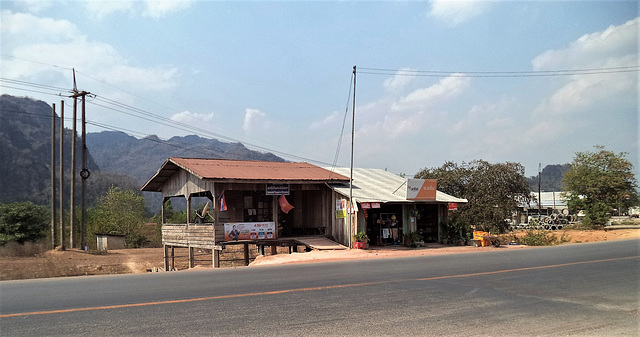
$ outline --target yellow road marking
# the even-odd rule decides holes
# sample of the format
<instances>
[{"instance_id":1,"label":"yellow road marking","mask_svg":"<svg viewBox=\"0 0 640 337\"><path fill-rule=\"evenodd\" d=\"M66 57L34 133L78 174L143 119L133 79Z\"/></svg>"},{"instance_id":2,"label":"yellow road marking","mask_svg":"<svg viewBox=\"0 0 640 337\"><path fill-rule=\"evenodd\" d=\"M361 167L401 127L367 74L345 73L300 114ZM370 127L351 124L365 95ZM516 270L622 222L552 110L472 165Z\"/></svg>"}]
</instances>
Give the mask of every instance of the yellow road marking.
<instances>
[{"instance_id":1,"label":"yellow road marking","mask_svg":"<svg viewBox=\"0 0 640 337\"><path fill-rule=\"evenodd\" d=\"M185 303L203 301L234 298L283 294L288 293L312 291L376 285L388 283L399 282L399 280L392 280L386 281L369 282L335 285L314 287L290 289L272 291L225 295L187 299L138 303L115 305L80 308L65 309L41 311L7 314L0 315L0 318L6 318L24 316L42 315L62 313L101 310L116 309L157 305ZM638 256L575 262L542 266L511 269L474 273L431 277L403 280L404 281L425 281L479 276L514 272L532 270L554 268L584 264L625 260L638 258Z\"/></svg>"}]
</instances>

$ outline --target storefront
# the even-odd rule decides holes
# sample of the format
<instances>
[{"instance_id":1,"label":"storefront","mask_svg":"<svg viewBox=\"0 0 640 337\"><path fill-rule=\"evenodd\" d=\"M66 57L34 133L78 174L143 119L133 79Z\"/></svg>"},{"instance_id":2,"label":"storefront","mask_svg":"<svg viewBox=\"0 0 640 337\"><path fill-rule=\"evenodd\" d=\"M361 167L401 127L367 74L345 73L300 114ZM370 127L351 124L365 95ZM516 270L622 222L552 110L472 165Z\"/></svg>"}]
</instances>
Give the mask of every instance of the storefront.
<instances>
[{"instance_id":1,"label":"storefront","mask_svg":"<svg viewBox=\"0 0 640 337\"><path fill-rule=\"evenodd\" d=\"M458 203L467 203L466 199L459 198L437 191L436 182L432 181L427 182L407 179L386 171L378 169L367 169L355 168L353 172L352 188L347 184L341 183L331 184L336 199L342 198L347 199L351 193L356 204L355 210L348 215L352 218L351 234L363 231L368 235L371 245L381 246L403 244L403 234L417 232L425 242L440 242L445 234L443 230L447 221L449 204ZM333 168L334 172L346 176L350 176L350 168ZM422 191L426 191L429 195L422 195Z\"/></svg>"},{"instance_id":2,"label":"storefront","mask_svg":"<svg viewBox=\"0 0 640 337\"><path fill-rule=\"evenodd\" d=\"M188 247L191 261L194 248L212 249L215 267L218 261L219 250L230 244L244 244L246 249L248 243L264 245L264 240L277 240L295 235L331 235L336 232L340 238L345 238L346 230L342 221L336 221L332 214L332 192L328 185L335 183L348 183L349 178L307 163L246 161L211 159L181 158L169 158L152 178L142 187L143 191L161 192L163 197L162 214L162 238L165 249L165 268L167 268L167 251L176 247ZM174 198L186 199L187 207L186 218L167 222L168 201ZM272 245L284 243L273 241Z\"/></svg>"}]
</instances>

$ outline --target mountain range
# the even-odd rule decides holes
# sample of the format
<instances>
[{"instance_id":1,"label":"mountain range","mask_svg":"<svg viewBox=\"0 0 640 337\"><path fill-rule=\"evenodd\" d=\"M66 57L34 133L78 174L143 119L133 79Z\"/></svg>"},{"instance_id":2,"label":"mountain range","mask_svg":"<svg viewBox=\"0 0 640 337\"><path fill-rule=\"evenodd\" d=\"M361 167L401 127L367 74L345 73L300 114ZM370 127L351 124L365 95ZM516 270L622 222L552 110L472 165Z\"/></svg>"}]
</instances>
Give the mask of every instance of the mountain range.
<instances>
[{"instance_id":1,"label":"mountain range","mask_svg":"<svg viewBox=\"0 0 640 337\"><path fill-rule=\"evenodd\" d=\"M277 161L285 160L271 153L264 153L247 149L242 143L228 143L193 135L162 140L156 136L151 136L140 139L119 131L105 131L96 133L87 133L87 166L91 173L87 186L89 203L93 202L112 185L128 188L139 189L161 166L170 157L187 157ZM16 97L8 95L0 95L0 157L4 160L0 167L0 203L8 203L18 201L31 201L38 204L49 204L51 199L52 106L44 102L25 97ZM64 128L64 139L65 191L69 192L70 186L71 151L73 134L72 130ZM56 186L59 186L59 173L60 117L55 113L56 133L55 146ZM76 141L76 163L78 173L81 167L81 140L79 136ZM65 109L65 125L71 124L68 119L71 114L71 108ZM80 177L76 179L79 186Z\"/></svg>"}]
</instances>

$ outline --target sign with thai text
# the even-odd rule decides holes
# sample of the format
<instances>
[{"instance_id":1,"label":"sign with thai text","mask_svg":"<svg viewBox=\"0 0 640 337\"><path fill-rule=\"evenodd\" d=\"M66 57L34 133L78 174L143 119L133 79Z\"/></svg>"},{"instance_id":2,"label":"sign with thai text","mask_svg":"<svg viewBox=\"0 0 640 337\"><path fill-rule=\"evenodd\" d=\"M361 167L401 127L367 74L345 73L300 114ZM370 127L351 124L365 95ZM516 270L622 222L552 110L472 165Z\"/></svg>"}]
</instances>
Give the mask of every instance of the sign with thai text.
<instances>
[{"instance_id":1,"label":"sign with thai text","mask_svg":"<svg viewBox=\"0 0 640 337\"><path fill-rule=\"evenodd\" d=\"M289 184L266 184L266 195L289 195L290 193L290 188Z\"/></svg>"},{"instance_id":2,"label":"sign with thai text","mask_svg":"<svg viewBox=\"0 0 640 337\"><path fill-rule=\"evenodd\" d=\"M435 179L407 179L407 193L406 200L423 200L427 201L432 200L436 200L437 180Z\"/></svg>"}]
</instances>

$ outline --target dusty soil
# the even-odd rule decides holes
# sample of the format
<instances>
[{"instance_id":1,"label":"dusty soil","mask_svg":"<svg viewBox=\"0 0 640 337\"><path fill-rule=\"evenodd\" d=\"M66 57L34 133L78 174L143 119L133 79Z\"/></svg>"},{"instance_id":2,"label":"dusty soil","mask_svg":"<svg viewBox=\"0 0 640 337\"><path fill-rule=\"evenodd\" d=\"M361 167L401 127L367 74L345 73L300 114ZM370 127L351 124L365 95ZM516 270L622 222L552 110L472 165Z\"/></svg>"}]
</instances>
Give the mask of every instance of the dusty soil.
<instances>
[{"instance_id":1,"label":"dusty soil","mask_svg":"<svg viewBox=\"0 0 640 337\"><path fill-rule=\"evenodd\" d=\"M105 254L95 254L73 249L62 251L49 251L28 257L0 257L0 280L40 278L70 276L152 272L163 270L163 248L144 248L140 249L113 250ZM503 245L498 248L429 244L425 247L411 248L399 246L373 247L364 250L322 251L288 254L288 248L279 247L277 255L258 256L256 249L252 249L250 255L252 259L250 266L259 266L275 264L323 262L352 259L362 259L451 254L471 252L483 252L498 249L524 249L529 247L521 245ZM555 231L554 234L558 237L565 235L574 243L640 238L640 229L604 230L577 230ZM243 266L242 253L238 247L228 247L222 255L222 267L236 267ZM206 251L198 251L196 255L196 268L211 268L211 253ZM188 268L187 249L175 249L176 269L183 270ZM525 233L515 233L520 236Z\"/></svg>"}]
</instances>

